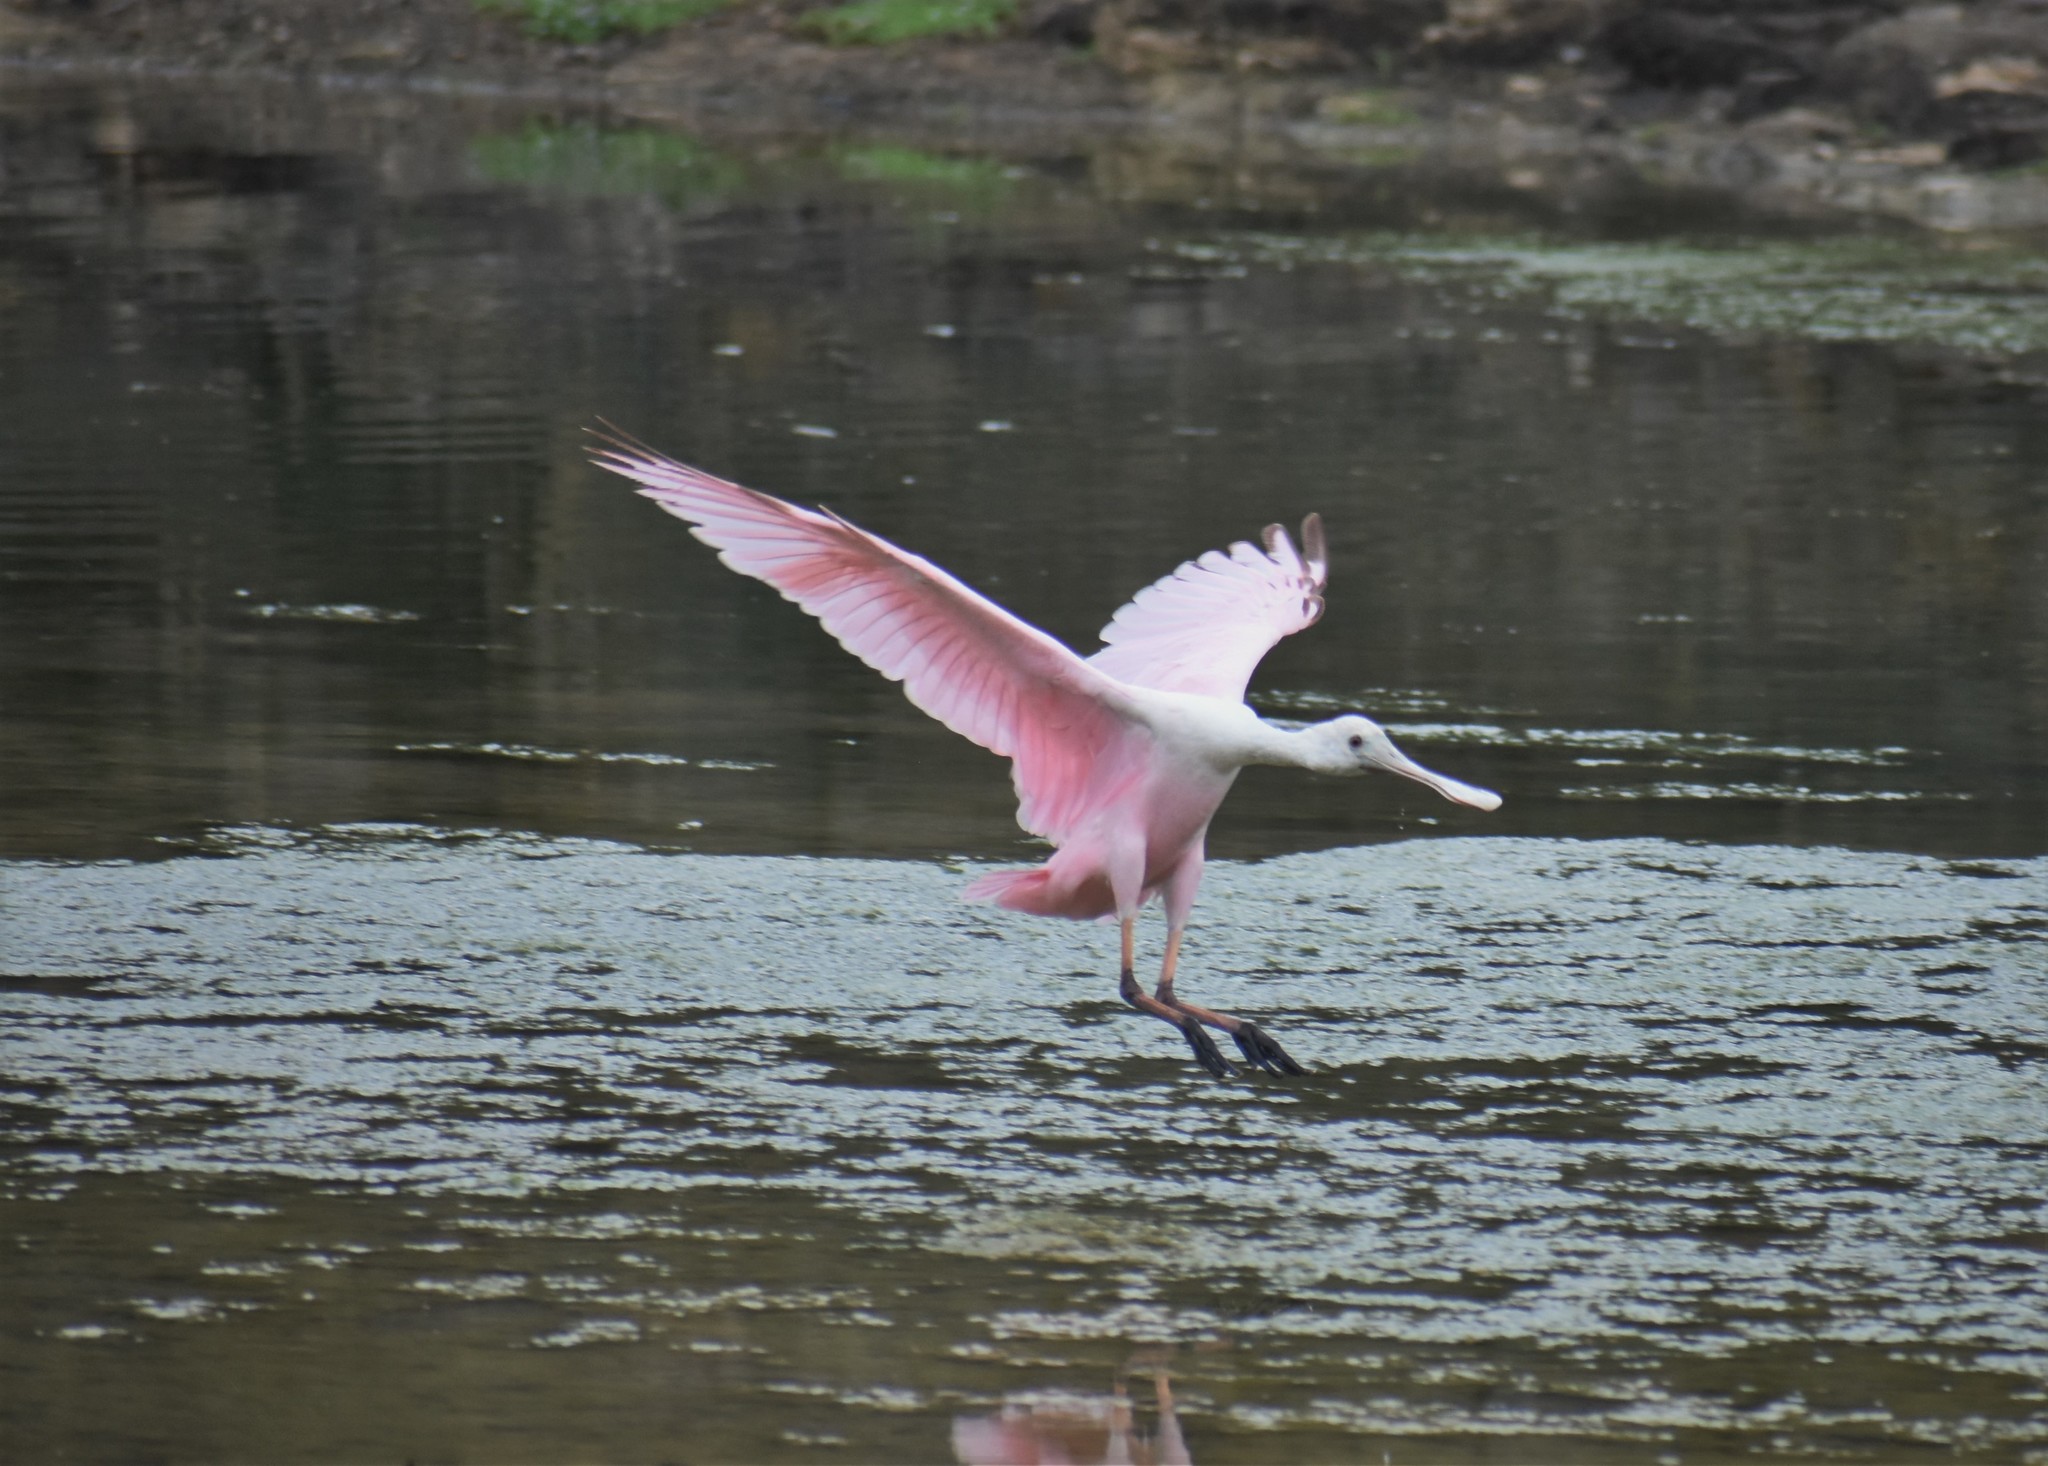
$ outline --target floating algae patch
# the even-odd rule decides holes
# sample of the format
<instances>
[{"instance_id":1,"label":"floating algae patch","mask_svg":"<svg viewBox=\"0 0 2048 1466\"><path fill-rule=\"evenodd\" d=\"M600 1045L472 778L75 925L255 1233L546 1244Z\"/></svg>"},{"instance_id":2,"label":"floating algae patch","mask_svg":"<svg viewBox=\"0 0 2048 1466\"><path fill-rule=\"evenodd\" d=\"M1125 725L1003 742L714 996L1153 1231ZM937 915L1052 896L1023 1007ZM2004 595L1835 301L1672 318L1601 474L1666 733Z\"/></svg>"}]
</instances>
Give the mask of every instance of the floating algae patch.
<instances>
[{"instance_id":1,"label":"floating algae patch","mask_svg":"<svg viewBox=\"0 0 2048 1466\"><path fill-rule=\"evenodd\" d=\"M1405 276L1473 289L1496 298L1539 297L1560 315L1669 321L1716 334L1790 335L1820 340L1918 342L2003 354L2048 350L2048 255L2022 244L1951 246L1899 237L1712 245L1547 242L1536 240L1378 234L1323 239L1259 235L1219 248L1267 263L1335 262L1390 267ZM1219 245L1195 242L1176 251L1191 258L1216 259Z\"/></svg>"},{"instance_id":2,"label":"floating algae patch","mask_svg":"<svg viewBox=\"0 0 2048 1466\"><path fill-rule=\"evenodd\" d=\"M518 132L481 137L472 146L471 156L477 171L489 180L582 195L654 195L675 208L720 199L745 187L749 171L735 159L683 134L645 128L618 130L583 124L532 123Z\"/></svg>"},{"instance_id":3,"label":"floating algae patch","mask_svg":"<svg viewBox=\"0 0 2048 1466\"><path fill-rule=\"evenodd\" d=\"M858 185L904 188L946 197L949 202L991 207L1014 192L1019 174L1012 166L986 159L948 155L894 145L835 145L813 154L798 154L766 162L717 150L686 134L651 128L615 129L588 124L534 122L516 132L488 135L472 144L471 157L477 172L491 181L533 187L560 194L591 196L645 195L678 209L717 203L754 188L807 173L818 178L838 177ZM535 607L517 607L515 614L529 614ZM554 606L554 610L597 609Z\"/></svg>"},{"instance_id":4,"label":"floating algae patch","mask_svg":"<svg viewBox=\"0 0 2048 1466\"><path fill-rule=\"evenodd\" d=\"M843 148L834 154L835 165L845 178L860 182L903 185L986 203L997 202L1013 190L1017 177L1010 167L990 160L942 155L905 147L876 145Z\"/></svg>"}]
</instances>

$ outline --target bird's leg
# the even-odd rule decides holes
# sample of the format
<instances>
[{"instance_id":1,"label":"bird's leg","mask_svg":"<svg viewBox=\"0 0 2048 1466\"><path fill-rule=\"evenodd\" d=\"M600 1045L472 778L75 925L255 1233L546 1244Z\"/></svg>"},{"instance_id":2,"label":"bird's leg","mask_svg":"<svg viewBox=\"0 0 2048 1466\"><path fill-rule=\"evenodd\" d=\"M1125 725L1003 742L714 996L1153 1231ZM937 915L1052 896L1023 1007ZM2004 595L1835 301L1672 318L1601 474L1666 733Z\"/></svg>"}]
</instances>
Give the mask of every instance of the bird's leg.
<instances>
[{"instance_id":1,"label":"bird's leg","mask_svg":"<svg viewBox=\"0 0 2048 1466\"><path fill-rule=\"evenodd\" d=\"M1135 915L1122 919L1120 994L1129 1005L1175 1026L1187 1040L1197 1061L1215 1078L1230 1078L1234 1070L1205 1031L1200 1018L1172 1003L1145 993L1135 978Z\"/></svg>"},{"instance_id":2,"label":"bird's leg","mask_svg":"<svg viewBox=\"0 0 2048 1466\"><path fill-rule=\"evenodd\" d=\"M1181 942L1201 879L1205 845L1199 840L1190 844L1164 884L1162 894L1168 920L1168 937L1155 998L1196 1024L1217 1028L1231 1035L1248 1064L1273 1073L1299 1074L1305 1071L1276 1041L1255 1023L1193 1005L1176 997L1173 986Z\"/></svg>"},{"instance_id":3,"label":"bird's leg","mask_svg":"<svg viewBox=\"0 0 2048 1466\"><path fill-rule=\"evenodd\" d=\"M1173 986L1182 934L1180 927L1170 929L1155 998L1162 1004L1198 1022L1230 1034L1248 1063L1254 1068L1273 1073L1300 1074L1306 1071L1288 1055L1282 1046L1254 1022L1218 1012L1178 999Z\"/></svg>"},{"instance_id":4,"label":"bird's leg","mask_svg":"<svg viewBox=\"0 0 2048 1466\"><path fill-rule=\"evenodd\" d=\"M1162 1367L1155 1372L1155 1389L1159 1418L1157 1433L1156 1460L1163 1466L1191 1466L1191 1457L1185 1442L1166 1370Z\"/></svg>"}]
</instances>

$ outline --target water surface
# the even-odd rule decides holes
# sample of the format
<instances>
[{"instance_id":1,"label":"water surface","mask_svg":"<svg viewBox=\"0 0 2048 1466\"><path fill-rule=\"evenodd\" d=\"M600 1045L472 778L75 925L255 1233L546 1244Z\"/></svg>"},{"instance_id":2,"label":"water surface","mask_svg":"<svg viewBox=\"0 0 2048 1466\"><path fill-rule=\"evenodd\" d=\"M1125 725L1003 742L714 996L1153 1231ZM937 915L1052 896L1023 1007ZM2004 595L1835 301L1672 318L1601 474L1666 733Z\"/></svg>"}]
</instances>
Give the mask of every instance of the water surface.
<instances>
[{"instance_id":1,"label":"water surface","mask_svg":"<svg viewBox=\"0 0 2048 1466\"><path fill-rule=\"evenodd\" d=\"M1700 1459L1769 1449L1888 1460L1916 1447L2000 1457L2041 1438L2048 1057L2048 865L1770 848L1488 838L1406 842L1221 868L1190 942L1192 990L1265 1017L1316 1070L1304 1081L1212 1084L1187 1062L1174 1035L1115 1004L1101 929L991 914L950 900L961 874L918 863L666 855L601 843L359 827L307 838L228 833L210 860L11 867L5 1065L16 1153L6 1221L28 1256L7 1366L35 1377L58 1348L73 1402L146 1374L139 1411L194 1454L790 1459L838 1442L850 1459L934 1459L944 1422L1050 1386L1101 1394L1132 1360L1169 1365L1198 1459L1465 1459L1494 1437L1526 1459ZM41 1394L8 1410L21 1455L131 1453L145 1442ZM193 1418L184 1397L214 1397L220 1419ZM369 1402L381 1423L334 1435Z\"/></svg>"},{"instance_id":2,"label":"water surface","mask_svg":"<svg viewBox=\"0 0 2048 1466\"><path fill-rule=\"evenodd\" d=\"M1641 234L1668 215L1694 250L1769 261L1750 297L1787 297L1787 227L1652 197L1617 219L1546 215L1538 203L1408 179L1185 176L1144 157L966 159L849 138L741 144L391 98L319 97L251 115L210 94L53 89L10 94L0 511L6 515L2 848L21 854L134 852L217 823L419 819L688 843L700 849L888 854L992 851L1008 838L1004 782L764 590L723 573L671 523L581 461L595 415L741 481L831 506L912 547L1083 647L1126 595L1190 554L1319 509L1337 557L1328 620L1274 655L1253 689L1274 712L1361 705L1465 777L1515 790L1493 831L1762 839L1985 853L2038 853L2048 828L2044 355L1948 345L1927 310L1908 341L1892 301L1967 295L2025 342L2048 330L2048 301L2020 242L1812 241L1813 272L1878 260L1864 340L1700 331L1529 294L1527 230L1553 231L1552 273L1670 283ZM1249 779L1216 833L1222 849L1253 854L1388 835L1443 814L1393 790ZM1516 232L1500 297L1463 267L1484 224ZM1411 231L1434 217L1457 247L1420 250Z\"/></svg>"}]
</instances>

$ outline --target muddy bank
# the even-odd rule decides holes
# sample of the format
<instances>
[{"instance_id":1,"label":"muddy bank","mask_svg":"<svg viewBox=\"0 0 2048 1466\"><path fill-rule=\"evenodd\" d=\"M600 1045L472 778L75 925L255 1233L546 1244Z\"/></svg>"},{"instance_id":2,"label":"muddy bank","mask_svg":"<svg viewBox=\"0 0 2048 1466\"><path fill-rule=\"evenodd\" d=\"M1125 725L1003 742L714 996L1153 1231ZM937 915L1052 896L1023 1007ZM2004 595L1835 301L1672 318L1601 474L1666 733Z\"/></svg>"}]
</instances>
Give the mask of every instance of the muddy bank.
<instances>
[{"instance_id":1,"label":"muddy bank","mask_svg":"<svg viewBox=\"0 0 2048 1466\"><path fill-rule=\"evenodd\" d=\"M17 1L0 12L0 61L28 67L287 78L342 88L390 86L497 93L600 108L619 118L765 130L904 127L982 148L1140 133L1192 154L1251 165L1282 154L1369 168L1392 157L1496 168L1519 189L1562 190L1619 173L1712 190L1767 209L1884 214L1947 229L2036 228L2048 219L2048 6L2032 0L1907 8L1893 0L1736 6L1657 0L1028 0L995 38L834 47L807 37L804 0L748 0L659 34L574 43L533 37L507 14L480 12L470 0L385 0L342 7L273 0L182 0L178 3Z\"/></svg>"}]
</instances>

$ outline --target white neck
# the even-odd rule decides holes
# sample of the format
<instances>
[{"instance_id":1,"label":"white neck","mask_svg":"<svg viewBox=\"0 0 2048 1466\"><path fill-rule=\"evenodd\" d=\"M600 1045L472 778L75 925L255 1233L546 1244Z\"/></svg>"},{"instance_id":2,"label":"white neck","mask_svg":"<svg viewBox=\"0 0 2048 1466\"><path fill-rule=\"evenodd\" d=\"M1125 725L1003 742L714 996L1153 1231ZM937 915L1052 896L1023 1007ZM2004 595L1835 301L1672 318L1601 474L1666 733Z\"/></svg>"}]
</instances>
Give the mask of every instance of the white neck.
<instances>
[{"instance_id":1,"label":"white neck","mask_svg":"<svg viewBox=\"0 0 2048 1466\"><path fill-rule=\"evenodd\" d=\"M1297 729L1281 727L1258 717L1249 737L1244 764L1315 769L1324 768L1328 761L1323 743L1316 736L1317 725Z\"/></svg>"}]
</instances>

